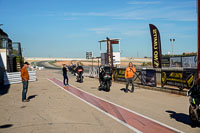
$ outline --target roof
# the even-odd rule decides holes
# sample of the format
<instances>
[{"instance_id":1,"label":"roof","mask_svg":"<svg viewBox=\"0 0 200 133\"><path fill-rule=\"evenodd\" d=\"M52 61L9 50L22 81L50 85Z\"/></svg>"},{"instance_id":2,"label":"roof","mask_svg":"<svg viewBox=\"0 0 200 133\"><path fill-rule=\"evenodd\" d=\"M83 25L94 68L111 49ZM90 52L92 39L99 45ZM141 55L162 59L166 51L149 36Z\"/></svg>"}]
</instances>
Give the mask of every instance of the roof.
<instances>
[{"instance_id":1,"label":"roof","mask_svg":"<svg viewBox=\"0 0 200 133\"><path fill-rule=\"evenodd\" d=\"M0 27L0 37L7 38L8 37L7 33L5 33Z\"/></svg>"}]
</instances>

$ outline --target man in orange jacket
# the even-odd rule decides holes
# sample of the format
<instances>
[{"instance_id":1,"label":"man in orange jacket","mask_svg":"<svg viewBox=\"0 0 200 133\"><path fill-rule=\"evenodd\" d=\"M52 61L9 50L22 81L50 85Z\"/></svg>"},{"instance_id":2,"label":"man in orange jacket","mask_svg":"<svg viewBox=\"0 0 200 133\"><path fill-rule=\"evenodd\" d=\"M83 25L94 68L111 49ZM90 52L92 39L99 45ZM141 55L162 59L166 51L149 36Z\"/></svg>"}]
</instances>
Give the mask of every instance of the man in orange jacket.
<instances>
[{"instance_id":1,"label":"man in orange jacket","mask_svg":"<svg viewBox=\"0 0 200 133\"><path fill-rule=\"evenodd\" d=\"M134 74L136 71L136 70L133 66L132 62L129 62L129 66L126 68L125 72L126 86L126 92L128 92L128 88L130 81L132 84L132 88L130 92L132 92L133 94L134 90Z\"/></svg>"},{"instance_id":2,"label":"man in orange jacket","mask_svg":"<svg viewBox=\"0 0 200 133\"><path fill-rule=\"evenodd\" d=\"M28 90L28 86L29 74L27 70L28 66L29 68L29 63L27 62L26 61L21 69L21 76L23 85L22 96L22 102L29 102L29 99L26 99L26 95Z\"/></svg>"}]
</instances>

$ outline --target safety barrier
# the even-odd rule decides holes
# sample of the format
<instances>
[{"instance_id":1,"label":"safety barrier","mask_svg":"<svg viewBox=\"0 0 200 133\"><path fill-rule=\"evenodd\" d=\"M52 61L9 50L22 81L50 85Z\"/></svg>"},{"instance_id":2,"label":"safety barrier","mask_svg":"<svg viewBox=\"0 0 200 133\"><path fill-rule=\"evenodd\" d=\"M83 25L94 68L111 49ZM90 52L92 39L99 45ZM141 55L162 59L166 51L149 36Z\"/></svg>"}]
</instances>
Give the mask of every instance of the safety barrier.
<instances>
[{"instance_id":1,"label":"safety barrier","mask_svg":"<svg viewBox=\"0 0 200 133\"><path fill-rule=\"evenodd\" d=\"M21 73L19 72L5 72L4 75L4 85L13 84L17 83L21 83L22 82L21 77ZM36 81L37 79L36 75L36 71L28 71L29 73L30 80L28 81Z\"/></svg>"},{"instance_id":2,"label":"safety barrier","mask_svg":"<svg viewBox=\"0 0 200 133\"><path fill-rule=\"evenodd\" d=\"M177 87L181 90L185 88L185 89L189 89L192 85L195 77L196 69L186 68L163 68L159 69L151 68L146 68L136 67L136 71L134 79L136 83L143 84L141 85L156 87L157 85L161 85L162 88L166 88L163 86L167 85L168 86ZM124 82L125 80L125 68L114 68L113 71L113 79L116 81L120 81ZM85 76L92 77L96 77L98 78L99 71L98 67L89 67L87 73L85 73Z\"/></svg>"},{"instance_id":3,"label":"safety barrier","mask_svg":"<svg viewBox=\"0 0 200 133\"><path fill-rule=\"evenodd\" d=\"M136 68L136 72L134 77L134 81L137 83L139 83L143 85L150 86L154 86L155 88L156 84L156 71L151 69L146 69ZM125 81L125 68L114 68L113 71L113 79L116 81Z\"/></svg>"},{"instance_id":4,"label":"safety barrier","mask_svg":"<svg viewBox=\"0 0 200 133\"><path fill-rule=\"evenodd\" d=\"M195 79L196 70L195 69L191 70L187 70L179 71L166 70L162 70L161 73L161 84L163 88L166 84L167 85L175 86L182 90L184 88L190 89L192 87L194 79Z\"/></svg>"},{"instance_id":5,"label":"safety barrier","mask_svg":"<svg viewBox=\"0 0 200 133\"><path fill-rule=\"evenodd\" d=\"M90 67L87 69L89 70L84 72L84 76L90 77L94 77L98 78L99 74L99 68L97 67ZM84 69L85 69L85 68L84 67Z\"/></svg>"}]
</instances>

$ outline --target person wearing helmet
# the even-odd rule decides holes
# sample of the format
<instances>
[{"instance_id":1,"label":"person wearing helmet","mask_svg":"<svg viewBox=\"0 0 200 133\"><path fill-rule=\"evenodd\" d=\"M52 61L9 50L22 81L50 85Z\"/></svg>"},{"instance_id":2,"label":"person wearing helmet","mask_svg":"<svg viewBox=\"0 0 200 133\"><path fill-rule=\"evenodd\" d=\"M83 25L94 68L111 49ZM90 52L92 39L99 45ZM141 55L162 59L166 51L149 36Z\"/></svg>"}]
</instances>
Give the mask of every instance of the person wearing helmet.
<instances>
[{"instance_id":1,"label":"person wearing helmet","mask_svg":"<svg viewBox=\"0 0 200 133\"><path fill-rule=\"evenodd\" d=\"M76 72L79 76L80 78L82 76L84 69L80 63L79 63L76 69Z\"/></svg>"},{"instance_id":2,"label":"person wearing helmet","mask_svg":"<svg viewBox=\"0 0 200 133\"><path fill-rule=\"evenodd\" d=\"M99 79L100 87L102 87L103 76L105 75L105 69L104 71L103 66L100 66L99 71Z\"/></svg>"}]
</instances>

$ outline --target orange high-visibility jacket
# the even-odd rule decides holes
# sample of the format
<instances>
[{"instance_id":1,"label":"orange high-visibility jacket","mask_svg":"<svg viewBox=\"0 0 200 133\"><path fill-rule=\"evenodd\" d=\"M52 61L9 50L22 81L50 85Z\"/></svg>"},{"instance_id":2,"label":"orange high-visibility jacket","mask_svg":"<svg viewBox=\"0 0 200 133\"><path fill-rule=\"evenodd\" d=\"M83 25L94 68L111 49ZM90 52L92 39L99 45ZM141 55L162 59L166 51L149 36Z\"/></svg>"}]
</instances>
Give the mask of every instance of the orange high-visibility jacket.
<instances>
[{"instance_id":1,"label":"orange high-visibility jacket","mask_svg":"<svg viewBox=\"0 0 200 133\"><path fill-rule=\"evenodd\" d=\"M125 78L133 78L134 74L136 71L136 70L133 66L132 68L128 67L127 67L125 71Z\"/></svg>"},{"instance_id":2,"label":"orange high-visibility jacket","mask_svg":"<svg viewBox=\"0 0 200 133\"><path fill-rule=\"evenodd\" d=\"M29 75L27 69L24 67L22 67L21 71L21 75L22 81L29 80Z\"/></svg>"}]
</instances>

